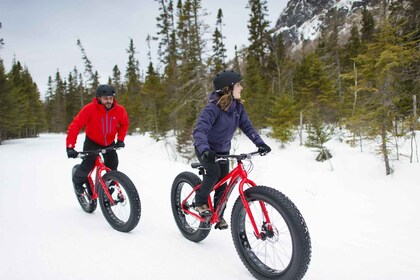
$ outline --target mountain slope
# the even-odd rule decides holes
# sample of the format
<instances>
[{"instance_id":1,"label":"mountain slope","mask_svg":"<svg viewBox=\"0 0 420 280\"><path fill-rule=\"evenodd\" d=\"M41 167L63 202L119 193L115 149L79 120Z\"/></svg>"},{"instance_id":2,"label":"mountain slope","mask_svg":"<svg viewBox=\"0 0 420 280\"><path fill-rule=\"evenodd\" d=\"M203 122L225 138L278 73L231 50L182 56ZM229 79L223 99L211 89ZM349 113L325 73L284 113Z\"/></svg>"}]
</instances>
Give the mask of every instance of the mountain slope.
<instances>
[{"instance_id":1,"label":"mountain slope","mask_svg":"<svg viewBox=\"0 0 420 280\"><path fill-rule=\"evenodd\" d=\"M382 0L290 0L286 7L280 15L275 26L276 33L282 33L286 46L293 51L299 50L306 45L314 45L321 34L321 29L325 28L327 33L332 29L334 22L337 22L341 44L346 42L352 25L356 24L360 26L362 17L362 12L364 8L371 10L374 15L378 15L382 9Z\"/></svg>"}]
</instances>

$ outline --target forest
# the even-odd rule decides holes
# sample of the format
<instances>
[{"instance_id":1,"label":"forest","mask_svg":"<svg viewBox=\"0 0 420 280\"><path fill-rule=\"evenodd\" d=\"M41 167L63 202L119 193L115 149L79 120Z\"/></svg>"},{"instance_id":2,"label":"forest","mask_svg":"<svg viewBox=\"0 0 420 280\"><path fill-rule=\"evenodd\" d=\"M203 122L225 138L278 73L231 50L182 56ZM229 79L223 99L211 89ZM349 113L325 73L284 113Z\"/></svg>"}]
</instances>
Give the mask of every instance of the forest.
<instances>
[{"instance_id":1,"label":"forest","mask_svg":"<svg viewBox=\"0 0 420 280\"><path fill-rule=\"evenodd\" d=\"M304 130L307 136L303 144L319 151L318 161L327 160L332 156L324 144L336 134L351 145L362 147L364 139L375 140L378 144L378 151L385 165L386 175L391 174L390 159L398 155L398 139L403 138L415 140L415 134L418 129L417 107L420 84L420 0L383 1L383 14L375 15L368 9L363 9L361 24L352 26L348 40L344 42L340 39L338 28L341 22L334 22L332 27L323 31L315 47L291 53L285 45L281 34L270 29L267 17L267 5L265 0L248 0L249 17L247 21L249 45L240 49L235 48L235 56L228 60L222 31L223 21L223 10L219 9L212 32L211 42L204 41L203 11L200 0L156 0L159 4L159 14L155 22L159 30L155 37L147 39L148 43L155 39L158 43L159 68L150 61L145 73L141 74L136 56L137 47L131 39L126 49L127 59L126 68L122 71L115 65L108 83L114 86L118 92L117 101L127 109L130 120L130 133L148 133L158 141L164 139L170 131L176 135L178 153L189 160L194 156L192 149L192 131L200 109L206 104L208 95L212 90L212 79L217 72L226 69L234 69L240 72L244 79L242 96L245 101L245 107L255 127L260 130L268 128L271 136L279 141L280 145L285 145L296 137L301 137ZM49 77L45 100L41 100L39 91L30 74L16 58L10 71L6 71L1 56L1 49L5 43L1 37L1 22L0 24L0 141L16 138L35 137L42 133L65 133L69 124L81 108L92 100L100 80L81 41L77 41L85 67L68 73L55 72ZM208 42L212 51L211 55L205 55L204 51Z\"/></svg>"}]
</instances>

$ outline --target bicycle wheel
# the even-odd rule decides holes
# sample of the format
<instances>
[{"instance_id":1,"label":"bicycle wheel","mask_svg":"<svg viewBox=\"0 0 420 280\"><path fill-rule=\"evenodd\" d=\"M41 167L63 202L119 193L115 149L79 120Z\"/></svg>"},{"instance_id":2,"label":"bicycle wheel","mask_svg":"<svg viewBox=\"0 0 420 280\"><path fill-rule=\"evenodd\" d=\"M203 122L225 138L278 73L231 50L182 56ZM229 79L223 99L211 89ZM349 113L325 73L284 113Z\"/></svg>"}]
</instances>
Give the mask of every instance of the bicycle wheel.
<instances>
[{"instance_id":1,"label":"bicycle wheel","mask_svg":"<svg viewBox=\"0 0 420 280\"><path fill-rule=\"evenodd\" d=\"M194 187L201 183L201 179L195 174L190 172L182 172L175 178L172 186L171 193L171 202L172 210L176 224L183 235L188 239L192 241L197 242L204 240L210 232L211 226L209 223L201 222L195 217L191 215L186 214L181 208L181 204L192 191ZM188 208L191 207L195 197L193 194L188 200L185 206Z\"/></svg>"},{"instance_id":2,"label":"bicycle wheel","mask_svg":"<svg viewBox=\"0 0 420 280\"><path fill-rule=\"evenodd\" d=\"M119 171L109 171L103 175L103 179L112 194L111 194L114 201L114 206L110 203L106 194L102 187L99 188L98 194L99 202L103 215L111 226L115 229L122 232L128 232L134 229L139 222L141 214L141 205L139 196L136 188L131 180L126 175Z\"/></svg>"},{"instance_id":3,"label":"bicycle wheel","mask_svg":"<svg viewBox=\"0 0 420 280\"><path fill-rule=\"evenodd\" d=\"M274 189L263 186L256 186L246 190L245 195L256 224L263 238L258 239L255 234L251 223L240 197L236 201L231 215L232 235L236 250L247 269L258 279L302 279L307 270L310 261L311 253L311 243L309 233L305 222L299 211L290 199L280 192ZM266 207L270 221L270 223L267 223L261 209L260 203L264 203Z\"/></svg>"},{"instance_id":4,"label":"bicycle wheel","mask_svg":"<svg viewBox=\"0 0 420 280\"><path fill-rule=\"evenodd\" d=\"M88 213L92 213L96 210L97 206L97 200L92 200L90 195L87 193L87 189L88 187L86 183L85 185L85 192L81 195L79 194L74 190L77 200L84 211ZM74 166L72 170L72 179L76 170L80 164L78 164Z\"/></svg>"}]
</instances>

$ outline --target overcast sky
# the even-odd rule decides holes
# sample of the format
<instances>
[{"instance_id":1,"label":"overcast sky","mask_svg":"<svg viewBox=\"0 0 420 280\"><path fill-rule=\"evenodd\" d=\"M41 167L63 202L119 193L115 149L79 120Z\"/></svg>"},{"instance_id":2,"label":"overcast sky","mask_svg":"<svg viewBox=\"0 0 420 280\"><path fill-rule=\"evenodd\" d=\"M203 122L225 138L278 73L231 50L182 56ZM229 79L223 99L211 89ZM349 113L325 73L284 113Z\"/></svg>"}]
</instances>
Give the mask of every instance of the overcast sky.
<instances>
[{"instance_id":1,"label":"overcast sky","mask_svg":"<svg viewBox=\"0 0 420 280\"><path fill-rule=\"evenodd\" d=\"M0 0L0 20L2 27L0 31L0 38L4 39L5 44L0 51L0 57L3 61L7 71L9 71L14 57L28 68L43 97L47 86L48 76L54 76L58 69L64 78L76 67L81 72L85 71L80 49L77 45L77 39L80 39L88 57L101 78L101 83L106 83L112 72L112 68L117 64L120 70L124 73L128 58L126 52L131 37L133 39L141 69L146 69L148 62L146 38L148 34L155 35L156 31L156 18L159 12L158 3L153 0L58 0ZM248 31L247 27L250 10L246 8L248 0L202 0L202 6L210 14L204 18L205 22L211 26L209 30L209 38L214 30L216 20L217 10L222 7L225 25L222 31L224 35L229 58L233 57L234 51L234 46L248 45ZM267 0L269 19L272 27L287 4L287 0ZM157 61L157 42L152 42L152 61ZM206 47L211 48L210 42Z\"/></svg>"}]
</instances>

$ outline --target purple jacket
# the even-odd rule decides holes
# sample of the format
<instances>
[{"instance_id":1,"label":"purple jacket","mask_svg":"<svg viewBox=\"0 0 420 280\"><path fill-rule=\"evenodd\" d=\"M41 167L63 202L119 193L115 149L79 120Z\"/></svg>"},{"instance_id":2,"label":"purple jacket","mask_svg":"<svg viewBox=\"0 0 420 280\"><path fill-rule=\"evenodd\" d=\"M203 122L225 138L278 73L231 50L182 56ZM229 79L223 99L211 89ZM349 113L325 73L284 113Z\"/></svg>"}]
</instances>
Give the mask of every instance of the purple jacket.
<instances>
[{"instance_id":1,"label":"purple jacket","mask_svg":"<svg viewBox=\"0 0 420 280\"><path fill-rule=\"evenodd\" d=\"M228 153L231 148L231 141L238 126L252 142L257 146L264 144L264 142L253 126L242 104L236 101L233 101L227 112L222 110L216 105L218 96L214 91L209 97L209 102L202 110L199 115L196 127L193 132L194 145L202 155L203 151L211 150L217 153Z\"/></svg>"}]
</instances>

